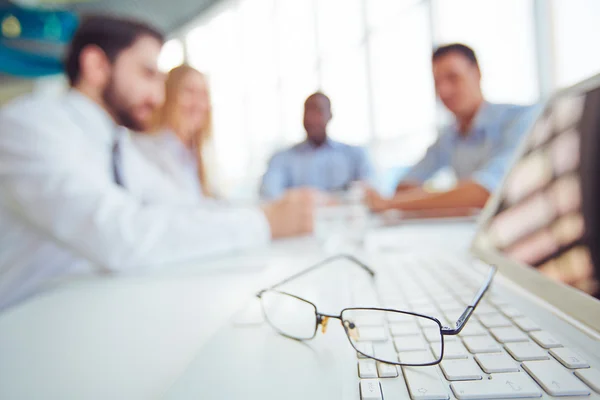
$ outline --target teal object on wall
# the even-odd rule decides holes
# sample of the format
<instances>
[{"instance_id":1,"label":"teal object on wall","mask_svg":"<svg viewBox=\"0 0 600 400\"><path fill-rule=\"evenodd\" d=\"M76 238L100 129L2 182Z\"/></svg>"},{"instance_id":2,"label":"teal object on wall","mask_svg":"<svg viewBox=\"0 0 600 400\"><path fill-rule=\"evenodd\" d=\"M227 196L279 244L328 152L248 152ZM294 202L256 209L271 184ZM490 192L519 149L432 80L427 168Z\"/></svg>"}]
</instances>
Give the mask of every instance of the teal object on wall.
<instances>
[{"instance_id":1,"label":"teal object on wall","mask_svg":"<svg viewBox=\"0 0 600 400\"><path fill-rule=\"evenodd\" d=\"M9 75L27 78L33 78L59 74L63 72L63 62L57 58L10 48L4 46L0 46L0 72Z\"/></svg>"},{"instance_id":2,"label":"teal object on wall","mask_svg":"<svg viewBox=\"0 0 600 400\"><path fill-rule=\"evenodd\" d=\"M0 21L2 21L2 41L18 39L25 40L33 40L46 41L56 43L65 43L69 42L78 25L78 18L75 13L68 11L42 10L31 9L11 5L0 7ZM18 24L18 34L15 36L15 23Z\"/></svg>"},{"instance_id":3,"label":"teal object on wall","mask_svg":"<svg viewBox=\"0 0 600 400\"><path fill-rule=\"evenodd\" d=\"M68 11L42 10L18 7L13 5L0 7L0 73L23 77L39 77L61 73L63 69L63 63L58 57L39 52L25 50L21 47L15 47L16 42L20 44L31 42L38 44L37 48L43 48L43 44L67 44L71 39L79 23L77 15Z\"/></svg>"}]
</instances>

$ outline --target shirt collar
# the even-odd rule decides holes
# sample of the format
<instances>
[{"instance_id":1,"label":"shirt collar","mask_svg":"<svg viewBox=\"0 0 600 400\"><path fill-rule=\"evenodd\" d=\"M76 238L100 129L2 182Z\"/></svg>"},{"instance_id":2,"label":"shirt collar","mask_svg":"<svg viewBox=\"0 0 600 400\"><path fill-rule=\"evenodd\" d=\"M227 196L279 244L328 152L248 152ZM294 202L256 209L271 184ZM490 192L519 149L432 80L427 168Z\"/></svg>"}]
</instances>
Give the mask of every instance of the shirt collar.
<instances>
[{"instance_id":1,"label":"shirt collar","mask_svg":"<svg viewBox=\"0 0 600 400\"><path fill-rule=\"evenodd\" d=\"M192 151L180 140L175 132L169 129L166 129L158 133L161 139L161 144L167 147L170 151L175 153L179 156L186 156L195 155L194 151Z\"/></svg>"},{"instance_id":2,"label":"shirt collar","mask_svg":"<svg viewBox=\"0 0 600 400\"><path fill-rule=\"evenodd\" d=\"M315 151L324 148L336 148L338 144L337 142L327 137L322 145L318 147L313 146L308 140L303 141L305 142L300 143L298 147L300 150L309 151Z\"/></svg>"},{"instance_id":3,"label":"shirt collar","mask_svg":"<svg viewBox=\"0 0 600 400\"><path fill-rule=\"evenodd\" d=\"M484 101L479 108L475 116L471 127L466 137L460 134L458 121L455 121L452 127L453 139L456 141L462 140L463 141L476 141L484 139L486 134L486 129L488 126L489 120L493 110L488 101Z\"/></svg>"},{"instance_id":4,"label":"shirt collar","mask_svg":"<svg viewBox=\"0 0 600 400\"><path fill-rule=\"evenodd\" d=\"M81 127L86 132L91 132L95 139L99 140L103 143L111 145L114 141L116 133L125 129L118 126L110 115L102 107L85 95L76 89L72 89L65 95L65 102L69 108L77 125Z\"/></svg>"}]
</instances>

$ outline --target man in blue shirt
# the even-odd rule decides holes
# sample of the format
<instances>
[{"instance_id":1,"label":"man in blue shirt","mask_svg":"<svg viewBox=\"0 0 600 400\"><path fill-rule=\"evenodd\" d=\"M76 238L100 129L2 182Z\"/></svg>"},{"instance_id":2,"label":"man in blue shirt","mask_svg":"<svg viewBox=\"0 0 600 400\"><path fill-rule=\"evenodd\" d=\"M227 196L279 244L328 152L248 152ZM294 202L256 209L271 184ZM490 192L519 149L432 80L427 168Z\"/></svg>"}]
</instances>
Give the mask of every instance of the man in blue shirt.
<instances>
[{"instance_id":1,"label":"man in blue shirt","mask_svg":"<svg viewBox=\"0 0 600 400\"><path fill-rule=\"evenodd\" d=\"M263 178L261 189L261 197L269 199L278 198L288 189L299 187L309 187L328 192L347 189L352 182L366 180L370 178L373 172L372 166L365 150L362 148L345 144L331 140L327 134L327 126L332 118L330 99L323 93L317 92L308 97L305 103L304 124L307 136L306 140L288 149L276 153L271 159L267 170Z\"/></svg>"},{"instance_id":2,"label":"man in blue shirt","mask_svg":"<svg viewBox=\"0 0 600 400\"><path fill-rule=\"evenodd\" d=\"M493 104L484 100L481 88L481 74L476 56L473 50L463 44L451 44L437 49L432 55L433 75L437 94L443 103L455 117L455 122L443 130L436 141L427 151L426 156L408 172L397 186L396 195L390 199L384 199L371 189L367 194L367 202L372 210L377 212L389 209L417 210L470 207L482 208L489 197L497 188L523 135L536 115L536 108L506 104ZM422 184L443 167L452 167L459 181L454 189L444 192L430 192L423 189Z\"/></svg>"}]
</instances>

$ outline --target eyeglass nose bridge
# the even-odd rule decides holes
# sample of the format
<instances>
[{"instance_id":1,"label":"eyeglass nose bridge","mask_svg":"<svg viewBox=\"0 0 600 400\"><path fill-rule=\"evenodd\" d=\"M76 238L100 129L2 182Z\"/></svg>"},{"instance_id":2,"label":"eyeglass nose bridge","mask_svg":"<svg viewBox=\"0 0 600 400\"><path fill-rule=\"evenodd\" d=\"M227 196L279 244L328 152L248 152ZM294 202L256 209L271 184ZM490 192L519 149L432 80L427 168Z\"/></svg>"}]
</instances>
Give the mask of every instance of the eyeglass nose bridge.
<instances>
[{"instance_id":1,"label":"eyeglass nose bridge","mask_svg":"<svg viewBox=\"0 0 600 400\"><path fill-rule=\"evenodd\" d=\"M342 323L341 316L330 315L326 314L317 313L317 326L321 325L321 330L323 334L325 334L327 330L328 323L330 318L337 319L341 321Z\"/></svg>"}]
</instances>

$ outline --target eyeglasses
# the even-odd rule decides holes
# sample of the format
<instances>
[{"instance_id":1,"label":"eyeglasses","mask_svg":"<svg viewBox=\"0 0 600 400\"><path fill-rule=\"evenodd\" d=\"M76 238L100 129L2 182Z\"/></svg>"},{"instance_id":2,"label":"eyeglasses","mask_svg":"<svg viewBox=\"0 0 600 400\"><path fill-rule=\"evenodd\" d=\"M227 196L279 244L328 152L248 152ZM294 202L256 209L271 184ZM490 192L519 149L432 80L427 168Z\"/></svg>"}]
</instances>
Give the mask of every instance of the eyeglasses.
<instances>
[{"instance_id":1,"label":"eyeglasses","mask_svg":"<svg viewBox=\"0 0 600 400\"><path fill-rule=\"evenodd\" d=\"M444 327L437 318L412 312L381 308L344 308L339 315L330 315L318 312L317 308L311 301L276 289L284 284L337 260L345 259L362 268L374 279L375 271L351 255L338 255L327 259L268 288L260 291L256 296L260 299L265 318L274 329L283 336L300 341L309 340L315 338L319 325L324 335L330 319L336 319L340 321L352 346L362 357L369 358L388 364L407 366L428 366L440 363L444 354L444 337L459 334L491 284L497 267L492 266L489 274L480 289L455 323L455 328Z\"/></svg>"}]
</instances>

